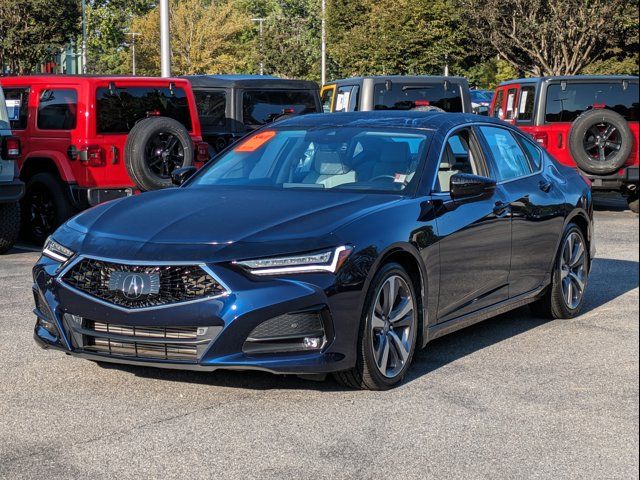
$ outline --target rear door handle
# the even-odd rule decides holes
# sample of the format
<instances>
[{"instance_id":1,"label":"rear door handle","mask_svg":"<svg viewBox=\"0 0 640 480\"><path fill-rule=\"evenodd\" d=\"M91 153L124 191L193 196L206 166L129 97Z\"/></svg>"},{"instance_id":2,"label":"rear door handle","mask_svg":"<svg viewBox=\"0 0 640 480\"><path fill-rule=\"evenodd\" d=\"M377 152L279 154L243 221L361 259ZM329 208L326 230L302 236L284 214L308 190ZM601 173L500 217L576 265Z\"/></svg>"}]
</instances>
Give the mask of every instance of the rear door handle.
<instances>
[{"instance_id":1,"label":"rear door handle","mask_svg":"<svg viewBox=\"0 0 640 480\"><path fill-rule=\"evenodd\" d=\"M494 214L499 217L503 217L509 214L511 210L510 204L503 202L499 201L495 203L493 210Z\"/></svg>"},{"instance_id":2,"label":"rear door handle","mask_svg":"<svg viewBox=\"0 0 640 480\"><path fill-rule=\"evenodd\" d=\"M539 186L540 190L546 193L548 193L551 189L553 184L551 182L544 180L543 180L539 182Z\"/></svg>"}]
</instances>

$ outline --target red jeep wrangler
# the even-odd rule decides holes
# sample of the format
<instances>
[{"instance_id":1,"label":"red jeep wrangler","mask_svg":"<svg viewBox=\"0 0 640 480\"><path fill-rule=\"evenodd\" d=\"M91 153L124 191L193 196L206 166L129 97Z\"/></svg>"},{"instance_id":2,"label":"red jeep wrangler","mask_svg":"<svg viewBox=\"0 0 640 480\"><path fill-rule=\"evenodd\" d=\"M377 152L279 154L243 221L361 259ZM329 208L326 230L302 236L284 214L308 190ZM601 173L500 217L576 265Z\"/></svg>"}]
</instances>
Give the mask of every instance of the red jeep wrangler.
<instances>
[{"instance_id":1,"label":"red jeep wrangler","mask_svg":"<svg viewBox=\"0 0 640 480\"><path fill-rule=\"evenodd\" d=\"M564 164L576 167L587 177L591 179L593 189L619 191L626 196L632 210L638 213L638 145L640 112L639 93L639 81L637 76L564 76L520 79L502 83L497 87L490 109L490 115L514 124L531 135L557 159Z\"/></svg>"},{"instance_id":2,"label":"red jeep wrangler","mask_svg":"<svg viewBox=\"0 0 640 480\"><path fill-rule=\"evenodd\" d=\"M188 81L184 79L129 77L41 75L35 76L6 77L2 79L12 132L21 140L22 149L18 162L22 179L26 184L26 193L22 201L22 232L33 241L42 242L55 228L78 210L108 200L130 195L136 192L163 188L171 185L170 174L174 169L194 164L198 166L209 159L208 145L202 141L194 97Z\"/></svg>"}]
</instances>

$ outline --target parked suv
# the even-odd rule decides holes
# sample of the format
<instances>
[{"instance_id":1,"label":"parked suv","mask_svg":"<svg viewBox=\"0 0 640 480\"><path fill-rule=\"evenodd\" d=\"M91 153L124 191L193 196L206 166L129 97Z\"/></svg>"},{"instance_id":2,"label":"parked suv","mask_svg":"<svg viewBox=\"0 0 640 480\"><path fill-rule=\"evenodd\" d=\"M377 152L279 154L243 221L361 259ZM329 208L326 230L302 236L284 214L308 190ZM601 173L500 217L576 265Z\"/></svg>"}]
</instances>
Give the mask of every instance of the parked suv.
<instances>
[{"instance_id":1,"label":"parked suv","mask_svg":"<svg viewBox=\"0 0 640 480\"><path fill-rule=\"evenodd\" d=\"M15 160L20 152L20 145L19 140L11 135L8 113L5 104L2 87L0 85L0 254L5 253L14 245L18 235L20 222L19 201L24 191L24 185L18 178L18 171Z\"/></svg>"},{"instance_id":2,"label":"parked suv","mask_svg":"<svg viewBox=\"0 0 640 480\"><path fill-rule=\"evenodd\" d=\"M265 124L290 115L294 115L321 112L319 93L319 87L314 81L288 80L270 76L250 75L190 75L183 77L190 82L195 97L203 138L210 146L210 154L216 154L241 137Z\"/></svg>"},{"instance_id":3,"label":"parked suv","mask_svg":"<svg viewBox=\"0 0 640 480\"><path fill-rule=\"evenodd\" d=\"M183 79L128 77L44 75L2 78L12 131L22 142L23 148L18 160L22 179L26 184L26 193L22 202L23 232L33 240L41 243L61 223L78 210L108 200L130 195L138 191L153 190L171 185L170 175L174 169L195 164L200 165L209 159L207 144L202 141L194 98L188 82Z\"/></svg>"},{"instance_id":4,"label":"parked suv","mask_svg":"<svg viewBox=\"0 0 640 480\"><path fill-rule=\"evenodd\" d=\"M514 124L532 136L563 164L575 167L592 180L592 189L618 191L627 197L631 209L638 213L638 144L640 111L639 94L639 81L637 76L564 76L520 79L502 83L497 87L491 107L491 115Z\"/></svg>"},{"instance_id":5,"label":"parked suv","mask_svg":"<svg viewBox=\"0 0 640 480\"><path fill-rule=\"evenodd\" d=\"M321 91L321 99L323 112L340 112L386 110L418 110L436 107L448 112L460 112L473 113L467 79L461 77L417 76L369 76L337 80L324 85Z\"/></svg>"}]
</instances>

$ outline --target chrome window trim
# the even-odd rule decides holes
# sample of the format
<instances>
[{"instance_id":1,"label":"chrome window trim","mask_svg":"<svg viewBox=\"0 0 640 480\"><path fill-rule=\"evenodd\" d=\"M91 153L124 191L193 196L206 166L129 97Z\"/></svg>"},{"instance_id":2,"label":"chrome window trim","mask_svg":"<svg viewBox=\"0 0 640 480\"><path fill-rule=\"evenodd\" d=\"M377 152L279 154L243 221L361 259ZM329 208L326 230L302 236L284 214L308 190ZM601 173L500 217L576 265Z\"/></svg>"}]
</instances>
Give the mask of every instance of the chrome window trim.
<instances>
[{"instance_id":1,"label":"chrome window trim","mask_svg":"<svg viewBox=\"0 0 640 480\"><path fill-rule=\"evenodd\" d=\"M103 257L87 255L78 255L63 268L55 277L57 283L61 286L83 297L109 307L126 312L141 312L187 305L215 299L226 298L231 294L231 290L224 281L219 278L207 264L194 262L182 261L139 261L115 259ZM78 263L85 259L93 260L125 265L138 266L197 266L219 283L226 292L216 295L212 295L192 300L183 301L162 305L148 307L134 308L129 308L117 305L94 296L80 290L70 285L63 281L63 276Z\"/></svg>"}]
</instances>

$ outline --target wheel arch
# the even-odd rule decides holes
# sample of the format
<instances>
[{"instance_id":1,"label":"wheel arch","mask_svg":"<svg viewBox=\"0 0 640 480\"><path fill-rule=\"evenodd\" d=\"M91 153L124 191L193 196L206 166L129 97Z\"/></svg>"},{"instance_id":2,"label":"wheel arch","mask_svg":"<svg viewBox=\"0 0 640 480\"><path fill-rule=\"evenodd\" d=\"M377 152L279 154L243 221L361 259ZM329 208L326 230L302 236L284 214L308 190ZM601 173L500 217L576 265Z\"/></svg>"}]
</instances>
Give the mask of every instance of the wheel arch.
<instances>
[{"instance_id":1,"label":"wheel arch","mask_svg":"<svg viewBox=\"0 0 640 480\"><path fill-rule=\"evenodd\" d=\"M54 175L59 179L67 183L75 183L75 178L73 173L67 163L66 159L60 157L60 155L43 155L36 152L25 159L21 167L20 174L20 178L25 182L38 173L50 173Z\"/></svg>"}]
</instances>

